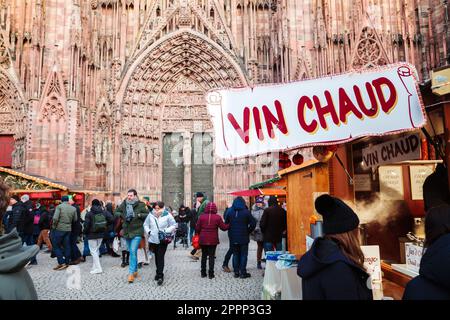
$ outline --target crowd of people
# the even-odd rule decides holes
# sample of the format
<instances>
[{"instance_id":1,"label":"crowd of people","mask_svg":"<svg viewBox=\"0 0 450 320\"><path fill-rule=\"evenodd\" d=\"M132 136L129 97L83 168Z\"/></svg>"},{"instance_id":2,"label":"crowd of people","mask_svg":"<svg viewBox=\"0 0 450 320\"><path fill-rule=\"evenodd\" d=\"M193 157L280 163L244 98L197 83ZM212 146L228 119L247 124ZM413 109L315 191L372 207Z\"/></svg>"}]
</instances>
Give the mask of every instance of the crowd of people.
<instances>
[{"instance_id":1,"label":"crowd of people","mask_svg":"<svg viewBox=\"0 0 450 320\"><path fill-rule=\"evenodd\" d=\"M128 267L127 283L132 283L139 279L139 268L148 263L150 255L154 257L156 270L154 279L159 286L164 282L165 255L169 244L177 241L177 232L183 224L183 233L191 242L197 235L200 247L190 252L191 257L200 261L200 277L213 279L215 275L216 250L219 243L219 229L228 232L229 247L222 265L223 272L234 272L234 277L244 279L251 276L246 269L250 240L257 242L257 269L263 269L262 253L281 250L287 227L286 212L279 204L276 197L270 197L267 202L264 197L257 197L251 211L242 197L236 197L221 217L218 212L217 205L200 192L196 193L196 202L192 209L182 206L176 214L161 201L152 203L140 200L136 190L130 188L126 198L114 209L112 203L104 203L96 199L82 212L70 196L63 196L60 204L55 207L33 206L28 195L8 197L8 187L0 182L0 251L3 260L0 266L0 288L14 288L18 290L0 290L0 299L12 299L16 298L35 299L37 295L25 266L37 264L36 257L44 244L57 261L54 270L58 271L85 261L88 255L92 256L91 274L103 274L100 256L107 253L120 257L116 252L122 252L122 268ZM364 266L364 256L360 247L358 228L359 220L355 212L340 199L325 194L316 199L315 208L323 217L323 236L316 239L309 250L302 256L298 264L297 274L302 278L303 300L332 300L337 299L372 300L372 293L368 281L369 276ZM425 227L425 250L420 269L420 275L411 281L406 288L403 299L450 299L450 284L447 269L450 265L448 253L450 249L450 206L444 202L428 209ZM83 253L77 246L83 236L84 240ZM232 257L232 270L227 266Z\"/></svg>"}]
</instances>

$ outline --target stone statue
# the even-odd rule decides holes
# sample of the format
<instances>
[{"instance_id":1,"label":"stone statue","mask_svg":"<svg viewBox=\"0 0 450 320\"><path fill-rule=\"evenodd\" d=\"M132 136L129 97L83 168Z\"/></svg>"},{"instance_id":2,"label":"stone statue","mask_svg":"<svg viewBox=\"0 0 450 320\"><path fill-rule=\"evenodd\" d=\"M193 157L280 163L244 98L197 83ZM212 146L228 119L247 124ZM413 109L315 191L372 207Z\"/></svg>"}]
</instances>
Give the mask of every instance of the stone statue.
<instances>
[{"instance_id":1,"label":"stone statue","mask_svg":"<svg viewBox=\"0 0 450 320\"><path fill-rule=\"evenodd\" d=\"M110 149L111 145L110 140L108 136L103 136L102 153L101 158L102 164L107 164L108 160L108 156L110 152L111 148Z\"/></svg>"},{"instance_id":2,"label":"stone statue","mask_svg":"<svg viewBox=\"0 0 450 320\"><path fill-rule=\"evenodd\" d=\"M122 162L123 164L127 164L129 163L130 155L130 146L127 141L123 141L122 146Z\"/></svg>"},{"instance_id":3,"label":"stone statue","mask_svg":"<svg viewBox=\"0 0 450 320\"><path fill-rule=\"evenodd\" d=\"M140 142L139 142L137 146L138 154L138 160L139 164L145 164L146 156L145 150L145 146L144 143Z\"/></svg>"},{"instance_id":4,"label":"stone statue","mask_svg":"<svg viewBox=\"0 0 450 320\"><path fill-rule=\"evenodd\" d=\"M153 163L158 165L160 160L160 153L159 146L154 146L153 149L153 154L154 156Z\"/></svg>"},{"instance_id":5,"label":"stone statue","mask_svg":"<svg viewBox=\"0 0 450 320\"><path fill-rule=\"evenodd\" d=\"M100 134L97 134L96 137L94 145L95 162L97 165L101 165L103 163L102 160L102 145L103 143L102 138Z\"/></svg>"}]
</instances>

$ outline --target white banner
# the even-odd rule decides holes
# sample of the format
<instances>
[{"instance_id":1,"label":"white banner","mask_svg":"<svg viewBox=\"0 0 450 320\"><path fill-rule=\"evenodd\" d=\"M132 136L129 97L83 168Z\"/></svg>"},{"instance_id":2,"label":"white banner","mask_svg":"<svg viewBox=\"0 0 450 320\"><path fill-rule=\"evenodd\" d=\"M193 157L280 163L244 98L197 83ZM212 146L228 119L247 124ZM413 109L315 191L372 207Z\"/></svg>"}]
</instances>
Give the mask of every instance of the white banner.
<instances>
[{"instance_id":1,"label":"white banner","mask_svg":"<svg viewBox=\"0 0 450 320\"><path fill-rule=\"evenodd\" d=\"M253 88L223 89L212 90L207 95L208 109L214 126L217 157L225 158L236 158L263 153L296 148L304 146L338 144L363 136L378 135L413 130L426 124L423 105L417 85L417 73L414 66L404 63L362 72L355 72L325 78L274 85L261 86Z\"/></svg>"},{"instance_id":2,"label":"white banner","mask_svg":"<svg viewBox=\"0 0 450 320\"><path fill-rule=\"evenodd\" d=\"M421 146L419 134L414 134L390 141L370 146L366 148L362 149L363 164L367 167L377 167L384 164L394 163L402 161L420 159L420 152Z\"/></svg>"}]
</instances>

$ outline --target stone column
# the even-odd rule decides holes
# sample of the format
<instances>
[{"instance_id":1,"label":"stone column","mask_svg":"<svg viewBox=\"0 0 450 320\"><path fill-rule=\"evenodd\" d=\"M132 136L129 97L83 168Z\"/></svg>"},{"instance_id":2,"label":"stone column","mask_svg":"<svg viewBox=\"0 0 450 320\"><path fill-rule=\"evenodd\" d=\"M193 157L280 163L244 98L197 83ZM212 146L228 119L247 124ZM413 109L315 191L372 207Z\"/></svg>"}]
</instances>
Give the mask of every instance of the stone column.
<instances>
[{"instance_id":1,"label":"stone column","mask_svg":"<svg viewBox=\"0 0 450 320\"><path fill-rule=\"evenodd\" d=\"M191 144L192 137L192 133L188 131L184 131L182 134L183 138L183 153L184 175L184 205L191 207L192 187L192 178L191 180L192 172L191 160L192 154L192 142Z\"/></svg>"},{"instance_id":2,"label":"stone column","mask_svg":"<svg viewBox=\"0 0 450 320\"><path fill-rule=\"evenodd\" d=\"M63 171L60 176L65 178L64 182L67 182L71 184L75 184L75 177L76 157L77 119L78 110L79 106L79 101L75 99L68 99L67 102L68 117L67 118L66 141L68 142L67 147L66 169Z\"/></svg>"}]
</instances>

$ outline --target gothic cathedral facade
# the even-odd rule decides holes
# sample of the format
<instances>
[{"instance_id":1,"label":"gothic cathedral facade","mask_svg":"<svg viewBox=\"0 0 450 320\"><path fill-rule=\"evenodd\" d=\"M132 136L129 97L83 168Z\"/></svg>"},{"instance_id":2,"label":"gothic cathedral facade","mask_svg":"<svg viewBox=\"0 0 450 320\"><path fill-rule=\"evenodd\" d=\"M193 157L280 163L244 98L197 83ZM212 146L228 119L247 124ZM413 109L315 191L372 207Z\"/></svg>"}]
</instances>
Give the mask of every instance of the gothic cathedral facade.
<instances>
[{"instance_id":1,"label":"gothic cathedral facade","mask_svg":"<svg viewBox=\"0 0 450 320\"><path fill-rule=\"evenodd\" d=\"M406 61L416 66L421 81L425 82L430 79L429 71L447 62L447 1L430 0L0 0L0 135L14 138L12 168L64 182L76 188L118 195L132 187L153 199L165 199L170 205L191 204L193 192L204 191L223 207L229 199L227 191L244 189L266 177L257 169L268 160L261 157L228 161L211 158L214 138L204 99L204 93L213 88L252 86L261 83L278 83L324 76L401 61Z\"/></svg>"}]
</instances>

